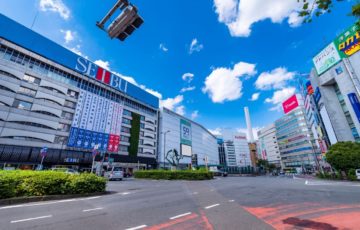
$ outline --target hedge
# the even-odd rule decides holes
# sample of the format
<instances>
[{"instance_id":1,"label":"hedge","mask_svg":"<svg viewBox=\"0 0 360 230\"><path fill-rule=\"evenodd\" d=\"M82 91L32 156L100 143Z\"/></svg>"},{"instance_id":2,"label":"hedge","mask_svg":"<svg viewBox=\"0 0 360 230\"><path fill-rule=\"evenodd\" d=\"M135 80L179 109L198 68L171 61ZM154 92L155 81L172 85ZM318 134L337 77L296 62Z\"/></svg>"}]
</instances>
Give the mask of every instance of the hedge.
<instances>
[{"instance_id":1,"label":"hedge","mask_svg":"<svg viewBox=\"0 0 360 230\"><path fill-rule=\"evenodd\" d=\"M33 196L56 195L79 194L84 194L98 192L104 192L106 187L106 180L93 174L86 173L77 175L68 174L63 172L45 171L26 171L16 170L14 171L0 171L0 199L15 197Z\"/></svg>"},{"instance_id":2,"label":"hedge","mask_svg":"<svg viewBox=\"0 0 360 230\"><path fill-rule=\"evenodd\" d=\"M146 179L154 179L175 180L206 180L213 179L213 173L211 172L199 170L198 171L186 170L171 171L163 170L146 170L142 171L136 171L134 174L135 178Z\"/></svg>"}]
</instances>

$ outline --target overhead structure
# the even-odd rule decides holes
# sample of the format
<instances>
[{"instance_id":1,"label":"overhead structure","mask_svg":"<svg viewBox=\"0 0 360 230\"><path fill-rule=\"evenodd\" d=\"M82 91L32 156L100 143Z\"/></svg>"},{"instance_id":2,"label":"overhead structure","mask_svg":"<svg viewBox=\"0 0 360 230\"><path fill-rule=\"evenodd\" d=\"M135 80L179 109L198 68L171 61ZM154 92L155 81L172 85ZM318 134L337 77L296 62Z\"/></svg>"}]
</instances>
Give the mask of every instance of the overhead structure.
<instances>
[{"instance_id":1,"label":"overhead structure","mask_svg":"<svg viewBox=\"0 0 360 230\"><path fill-rule=\"evenodd\" d=\"M138 9L127 0L118 0L117 2L104 17L101 21L96 24L98 27L108 33L110 39L117 38L121 41L123 41L144 23L143 19L138 15ZM114 19L116 20L111 20L112 15L114 15L119 8L122 12ZM104 25L111 19L108 26Z\"/></svg>"}]
</instances>

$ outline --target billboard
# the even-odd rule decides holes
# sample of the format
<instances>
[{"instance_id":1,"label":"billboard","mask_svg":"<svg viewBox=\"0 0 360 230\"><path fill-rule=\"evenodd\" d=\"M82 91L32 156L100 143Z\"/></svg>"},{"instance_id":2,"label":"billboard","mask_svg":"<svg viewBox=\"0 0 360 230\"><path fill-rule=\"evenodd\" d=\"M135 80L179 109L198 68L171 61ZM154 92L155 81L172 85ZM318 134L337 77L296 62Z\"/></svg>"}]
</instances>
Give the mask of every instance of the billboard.
<instances>
[{"instance_id":1,"label":"billboard","mask_svg":"<svg viewBox=\"0 0 360 230\"><path fill-rule=\"evenodd\" d=\"M286 114L290 112L299 106L299 103L297 99L297 97L295 94L282 103L283 109L285 114Z\"/></svg>"},{"instance_id":2,"label":"billboard","mask_svg":"<svg viewBox=\"0 0 360 230\"><path fill-rule=\"evenodd\" d=\"M83 149L92 149L96 144L100 145L98 149L102 151L117 152L120 140L120 135L123 109L121 104L84 90L81 90L79 96L78 102L75 109L74 118L72 122L70 133L67 146Z\"/></svg>"},{"instance_id":3,"label":"billboard","mask_svg":"<svg viewBox=\"0 0 360 230\"><path fill-rule=\"evenodd\" d=\"M185 120L181 119L180 120L180 144L188 145L191 146L192 144L192 136L191 123Z\"/></svg>"},{"instance_id":4,"label":"billboard","mask_svg":"<svg viewBox=\"0 0 360 230\"><path fill-rule=\"evenodd\" d=\"M346 58L352 55L360 50L360 31L359 33L360 28L355 24L349 28L339 36L336 38L334 42L337 50L341 58Z\"/></svg>"},{"instance_id":5,"label":"billboard","mask_svg":"<svg viewBox=\"0 0 360 230\"><path fill-rule=\"evenodd\" d=\"M336 64L341 60L341 58L338 51L335 45L333 41L318 54L313 58L313 62L318 75L320 75Z\"/></svg>"},{"instance_id":6,"label":"billboard","mask_svg":"<svg viewBox=\"0 0 360 230\"><path fill-rule=\"evenodd\" d=\"M348 97L355 113L358 120L360 123L360 104L358 99L355 93L351 93L347 95L349 96Z\"/></svg>"}]
</instances>

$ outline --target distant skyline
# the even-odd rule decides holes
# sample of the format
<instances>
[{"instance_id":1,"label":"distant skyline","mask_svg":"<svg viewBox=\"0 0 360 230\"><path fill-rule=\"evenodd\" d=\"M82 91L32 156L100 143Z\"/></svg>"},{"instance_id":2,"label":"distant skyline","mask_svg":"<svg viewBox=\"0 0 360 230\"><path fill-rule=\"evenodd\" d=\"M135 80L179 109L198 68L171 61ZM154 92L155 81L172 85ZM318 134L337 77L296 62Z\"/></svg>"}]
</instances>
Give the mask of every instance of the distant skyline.
<instances>
[{"instance_id":1,"label":"distant skyline","mask_svg":"<svg viewBox=\"0 0 360 230\"><path fill-rule=\"evenodd\" d=\"M118 73L128 80L160 98L160 104L201 124L215 133L230 127L242 132L246 132L246 125L244 111L245 106L249 107L253 127L255 131L270 124L283 115L281 108L281 102L296 92L297 79L310 72L313 66L311 58L336 37L340 33L354 23L355 19L347 15L351 10L352 1L336 3L333 12L315 19L312 23L302 24L296 12L302 6L295 0L269 0L265 2L261 0L167 1L149 1L133 0L145 22L140 29L135 31L125 42L109 39L106 34L95 26L96 21L100 20L116 1L83 1L57 0L5 0L0 2L0 12L26 26L31 28L37 32L63 46L95 62L99 65Z\"/></svg>"}]
</instances>

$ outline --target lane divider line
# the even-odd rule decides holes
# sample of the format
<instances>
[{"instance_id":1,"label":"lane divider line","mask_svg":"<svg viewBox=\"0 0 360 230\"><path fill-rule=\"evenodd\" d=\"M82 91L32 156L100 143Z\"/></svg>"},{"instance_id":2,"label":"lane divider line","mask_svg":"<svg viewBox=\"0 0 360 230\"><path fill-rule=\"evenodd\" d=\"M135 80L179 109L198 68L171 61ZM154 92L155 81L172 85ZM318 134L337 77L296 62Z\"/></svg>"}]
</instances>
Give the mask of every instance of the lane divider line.
<instances>
[{"instance_id":1,"label":"lane divider line","mask_svg":"<svg viewBox=\"0 0 360 230\"><path fill-rule=\"evenodd\" d=\"M191 214L191 212L187 212L187 213L180 214L176 216L171 217L168 219L172 220L182 217L186 216Z\"/></svg>"},{"instance_id":2,"label":"lane divider line","mask_svg":"<svg viewBox=\"0 0 360 230\"><path fill-rule=\"evenodd\" d=\"M236 200L229 200L229 202L234 202Z\"/></svg>"},{"instance_id":3,"label":"lane divider line","mask_svg":"<svg viewBox=\"0 0 360 230\"><path fill-rule=\"evenodd\" d=\"M199 193L197 192L193 192L194 195L197 195Z\"/></svg>"},{"instance_id":4,"label":"lane divider line","mask_svg":"<svg viewBox=\"0 0 360 230\"><path fill-rule=\"evenodd\" d=\"M104 209L100 207L99 208L87 209L81 211L83 212L88 212L93 211L100 210Z\"/></svg>"},{"instance_id":5,"label":"lane divider line","mask_svg":"<svg viewBox=\"0 0 360 230\"><path fill-rule=\"evenodd\" d=\"M215 204L205 207L205 209L209 209L220 205L221 204Z\"/></svg>"},{"instance_id":6,"label":"lane divider line","mask_svg":"<svg viewBox=\"0 0 360 230\"><path fill-rule=\"evenodd\" d=\"M51 215L46 215L48 216L43 216L31 218L16 220L11 221L10 223L15 223L29 221L35 220L39 219L50 218L53 216Z\"/></svg>"},{"instance_id":7,"label":"lane divider line","mask_svg":"<svg viewBox=\"0 0 360 230\"><path fill-rule=\"evenodd\" d=\"M130 228L124 229L127 230L136 230L141 229L147 227L147 225L141 225L139 226L138 226Z\"/></svg>"}]
</instances>

